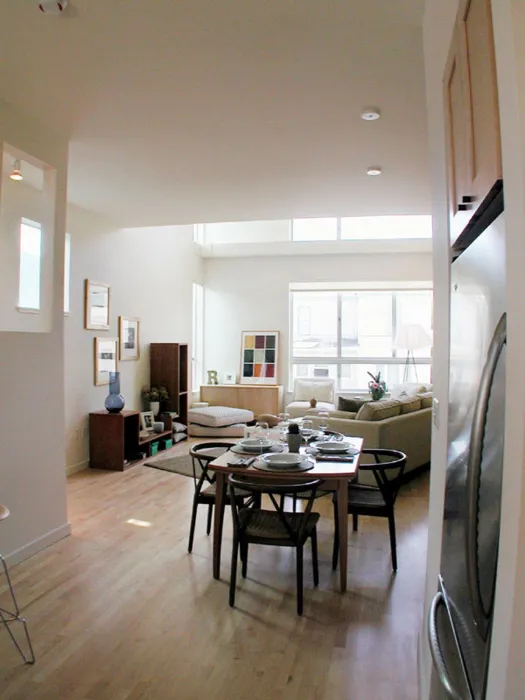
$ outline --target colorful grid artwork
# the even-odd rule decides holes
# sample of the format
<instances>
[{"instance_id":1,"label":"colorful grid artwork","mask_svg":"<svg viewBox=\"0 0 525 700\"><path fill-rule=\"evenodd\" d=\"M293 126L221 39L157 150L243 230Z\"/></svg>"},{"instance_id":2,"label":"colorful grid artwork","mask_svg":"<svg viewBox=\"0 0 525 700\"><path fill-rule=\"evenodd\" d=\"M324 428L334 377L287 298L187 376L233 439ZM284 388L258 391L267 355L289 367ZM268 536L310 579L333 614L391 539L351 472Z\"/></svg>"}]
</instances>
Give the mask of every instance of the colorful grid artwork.
<instances>
[{"instance_id":1,"label":"colorful grid artwork","mask_svg":"<svg viewBox=\"0 0 525 700\"><path fill-rule=\"evenodd\" d=\"M247 331L242 333L241 362L241 383L246 384L277 384L277 369L278 355L279 333L275 331L271 332L267 331L261 332Z\"/></svg>"}]
</instances>

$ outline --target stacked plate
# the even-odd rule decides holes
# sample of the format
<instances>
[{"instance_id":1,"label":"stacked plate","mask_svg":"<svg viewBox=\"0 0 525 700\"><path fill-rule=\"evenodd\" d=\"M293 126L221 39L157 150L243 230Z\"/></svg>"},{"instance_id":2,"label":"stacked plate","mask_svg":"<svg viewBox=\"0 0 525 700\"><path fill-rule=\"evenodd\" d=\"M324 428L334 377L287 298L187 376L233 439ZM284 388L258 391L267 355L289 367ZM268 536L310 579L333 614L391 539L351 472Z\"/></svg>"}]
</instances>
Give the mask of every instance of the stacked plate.
<instances>
[{"instance_id":1,"label":"stacked plate","mask_svg":"<svg viewBox=\"0 0 525 700\"><path fill-rule=\"evenodd\" d=\"M319 441L311 443L310 446L317 452L321 454L328 455L332 454L335 455L339 455L352 456L358 454L359 450L354 447L349 442L343 441L331 441Z\"/></svg>"},{"instance_id":2,"label":"stacked plate","mask_svg":"<svg viewBox=\"0 0 525 700\"><path fill-rule=\"evenodd\" d=\"M260 454L269 450L275 442L267 438L246 438L239 441L237 445L243 452L247 453L256 454Z\"/></svg>"},{"instance_id":3,"label":"stacked plate","mask_svg":"<svg viewBox=\"0 0 525 700\"><path fill-rule=\"evenodd\" d=\"M283 472L290 471L294 472L301 471L306 471L313 468L314 464L304 455L296 453L282 453L280 454L272 453L261 454L259 460L253 465L257 468L266 471Z\"/></svg>"}]
</instances>

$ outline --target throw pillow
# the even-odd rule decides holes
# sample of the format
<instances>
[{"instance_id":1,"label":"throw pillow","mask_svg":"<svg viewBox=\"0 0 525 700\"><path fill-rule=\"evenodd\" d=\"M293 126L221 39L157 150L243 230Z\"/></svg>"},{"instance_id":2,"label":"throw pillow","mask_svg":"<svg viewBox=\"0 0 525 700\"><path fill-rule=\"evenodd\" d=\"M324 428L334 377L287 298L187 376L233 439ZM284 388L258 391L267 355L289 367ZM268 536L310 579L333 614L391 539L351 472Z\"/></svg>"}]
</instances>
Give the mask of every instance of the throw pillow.
<instances>
[{"instance_id":1,"label":"throw pillow","mask_svg":"<svg viewBox=\"0 0 525 700\"><path fill-rule=\"evenodd\" d=\"M179 422L174 421L172 424L174 434L175 433L179 433L186 432L187 428L187 426L186 425Z\"/></svg>"},{"instance_id":2,"label":"throw pillow","mask_svg":"<svg viewBox=\"0 0 525 700\"><path fill-rule=\"evenodd\" d=\"M363 405L367 402L363 399L353 398L345 398L339 395L338 399L337 410L342 411L357 413L361 407Z\"/></svg>"},{"instance_id":3,"label":"throw pillow","mask_svg":"<svg viewBox=\"0 0 525 700\"><path fill-rule=\"evenodd\" d=\"M401 414L401 405L399 401L387 399L388 400L373 401L367 402L361 407L356 416L356 420L378 421L397 416Z\"/></svg>"}]
</instances>

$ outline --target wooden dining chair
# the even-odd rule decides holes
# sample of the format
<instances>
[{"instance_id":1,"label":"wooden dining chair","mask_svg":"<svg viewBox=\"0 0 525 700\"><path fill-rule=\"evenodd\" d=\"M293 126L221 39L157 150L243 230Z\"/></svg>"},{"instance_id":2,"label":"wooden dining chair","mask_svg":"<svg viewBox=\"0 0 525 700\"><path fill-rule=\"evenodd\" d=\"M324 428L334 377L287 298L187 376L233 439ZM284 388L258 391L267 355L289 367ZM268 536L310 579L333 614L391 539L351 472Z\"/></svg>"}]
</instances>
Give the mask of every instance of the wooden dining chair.
<instances>
[{"instance_id":1,"label":"wooden dining chair","mask_svg":"<svg viewBox=\"0 0 525 700\"><path fill-rule=\"evenodd\" d=\"M233 542L229 599L230 606L234 608L236 587L237 563L240 549L242 565L242 577L247 578L248 550L250 544L291 547L296 549L297 607L298 616L303 614L303 548L307 540L311 539L314 587L319 583L317 544L317 523L320 517L318 513L312 513L312 508L320 480L313 480L301 483L271 483L257 479L251 480L247 477L231 474L228 480L233 523ZM303 513L289 513L284 511L281 496L286 495L293 496L301 492L310 494ZM269 510L258 507L248 508L239 505L238 495L246 492L253 495L254 499L267 494L274 509Z\"/></svg>"},{"instance_id":2,"label":"wooden dining chair","mask_svg":"<svg viewBox=\"0 0 525 700\"><path fill-rule=\"evenodd\" d=\"M358 472L371 471L375 478L376 486L369 486L356 483L350 483L348 489L348 513L353 516L353 530L358 531L358 515L364 515L388 518L390 538L392 565L393 571L397 572L397 558L396 535L394 508L406 463L406 455L402 452L394 449L372 448L362 449L361 456L370 455L375 459L369 464L360 463ZM339 546L338 511L337 499L334 494L333 500L335 529L332 565L333 570L337 569Z\"/></svg>"},{"instance_id":3,"label":"wooden dining chair","mask_svg":"<svg viewBox=\"0 0 525 700\"><path fill-rule=\"evenodd\" d=\"M211 531L212 519L216 496L215 474L209 468L209 464L236 444L235 443L217 442L205 442L192 445L189 451L192 462L194 489L193 502L188 547L188 553L192 552L198 505L208 505L207 528L207 536ZM249 498L249 494L239 494L237 497L240 503L244 503L245 498ZM226 504L229 504L229 496L226 494Z\"/></svg>"}]
</instances>

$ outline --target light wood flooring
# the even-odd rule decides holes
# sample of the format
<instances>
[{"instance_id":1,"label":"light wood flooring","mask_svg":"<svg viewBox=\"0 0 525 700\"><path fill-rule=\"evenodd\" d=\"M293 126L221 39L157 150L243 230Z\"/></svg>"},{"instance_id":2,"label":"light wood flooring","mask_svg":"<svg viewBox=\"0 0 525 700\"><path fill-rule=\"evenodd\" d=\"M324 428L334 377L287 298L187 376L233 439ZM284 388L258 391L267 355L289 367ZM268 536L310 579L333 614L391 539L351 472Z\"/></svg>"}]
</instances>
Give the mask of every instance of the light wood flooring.
<instances>
[{"instance_id":1,"label":"light wood flooring","mask_svg":"<svg viewBox=\"0 0 525 700\"><path fill-rule=\"evenodd\" d=\"M284 700L417 700L417 639L421 622L427 534L428 474L415 480L400 492L397 509L399 573L392 577L387 523L381 519L360 518L360 532L350 535L348 593L338 593L338 575L330 571L333 528L330 499L322 498L315 504L322 517L319 530L320 586L312 589L310 547L305 550L305 610L302 619L295 613L295 564L292 550L251 546L247 581L239 580L235 610L227 605L232 522L226 512L221 581L212 579L211 540L205 533L205 508L199 515L192 556L186 550L193 483L189 478L137 465L125 473L84 471L69 478L69 514L73 535L11 569L12 579L31 630L37 661L33 668L22 664L4 629L0 629L0 697L5 700L185 700L201 699L253 700L277 698ZM128 523L132 519L149 523L149 528ZM0 605L8 604L4 587ZM178 445L175 451L187 451L187 445Z\"/></svg>"}]
</instances>

